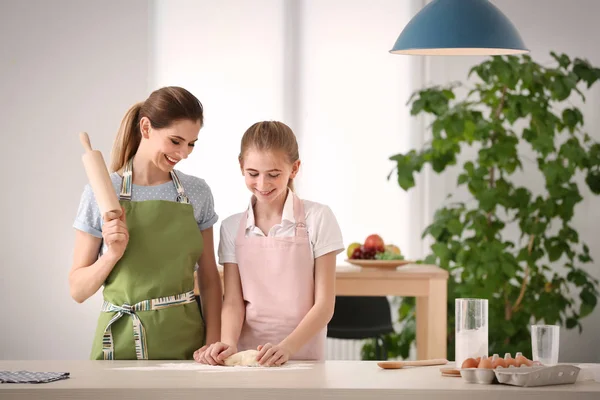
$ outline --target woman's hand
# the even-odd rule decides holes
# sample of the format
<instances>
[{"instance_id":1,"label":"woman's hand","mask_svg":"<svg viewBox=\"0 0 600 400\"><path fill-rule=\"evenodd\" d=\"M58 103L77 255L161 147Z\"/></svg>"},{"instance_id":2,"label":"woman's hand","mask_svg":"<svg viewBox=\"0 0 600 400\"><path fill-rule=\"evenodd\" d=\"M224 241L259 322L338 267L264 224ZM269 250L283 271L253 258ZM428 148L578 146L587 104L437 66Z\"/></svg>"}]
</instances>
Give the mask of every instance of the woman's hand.
<instances>
[{"instance_id":1,"label":"woman's hand","mask_svg":"<svg viewBox=\"0 0 600 400\"><path fill-rule=\"evenodd\" d=\"M291 356L290 350L280 344L278 345L272 345L271 343L267 343L264 345L259 345L257 349L259 352L257 359L260 365L267 366L278 366L282 365L288 361Z\"/></svg>"},{"instance_id":2,"label":"woman's hand","mask_svg":"<svg viewBox=\"0 0 600 400\"><path fill-rule=\"evenodd\" d=\"M122 215L117 219L107 220L107 216L104 217L106 222L103 224L102 231L103 240L107 244L108 248L107 252L113 259L120 260L124 253L128 243L129 238L129 234L126 222L126 217L124 208L122 206Z\"/></svg>"},{"instance_id":3,"label":"woman's hand","mask_svg":"<svg viewBox=\"0 0 600 400\"><path fill-rule=\"evenodd\" d=\"M222 342L217 342L207 346L204 346L198 350L194 354L194 360L199 363L213 365L223 365L225 359L234 354L237 353L237 346L232 346Z\"/></svg>"}]
</instances>

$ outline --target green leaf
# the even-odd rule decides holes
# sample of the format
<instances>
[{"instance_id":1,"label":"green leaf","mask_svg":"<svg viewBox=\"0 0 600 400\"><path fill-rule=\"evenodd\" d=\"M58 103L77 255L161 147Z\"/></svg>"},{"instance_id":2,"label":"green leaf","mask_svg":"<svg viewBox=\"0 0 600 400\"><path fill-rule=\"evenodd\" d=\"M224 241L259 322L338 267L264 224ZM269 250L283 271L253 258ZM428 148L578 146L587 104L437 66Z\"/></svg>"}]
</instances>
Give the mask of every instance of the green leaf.
<instances>
[{"instance_id":1,"label":"green leaf","mask_svg":"<svg viewBox=\"0 0 600 400\"><path fill-rule=\"evenodd\" d=\"M581 270L573 270L575 271L570 271L567 275L567 279L573 283L578 287L580 287L588 283L587 277L583 274Z\"/></svg>"},{"instance_id":2,"label":"green leaf","mask_svg":"<svg viewBox=\"0 0 600 400\"><path fill-rule=\"evenodd\" d=\"M479 193L479 204L481 209L485 212L489 212L493 211L496 206L498 199L496 195L496 191L493 189L489 189Z\"/></svg>"},{"instance_id":3,"label":"green leaf","mask_svg":"<svg viewBox=\"0 0 600 400\"><path fill-rule=\"evenodd\" d=\"M543 130L531 137L531 139L526 138L531 144L533 149L542 155L545 156L554 151L555 148L553 135L546 132L546 130ZM527 130L528 133L534 133L534 130Z\"/></svg>"},{"instance_id":4,"label":"green leaf","mask_svg":"<svg viewBox=\"0 0 600 400\"><path fill-rule=\"evenodd\" d=\"M462 185L468 182L469 180L469 179L468 175L464 174L460 174L457 179L457 185Z\"/></svg>"},{"instance_id":5,"label":"green leaf","mask_svg":"<svg viewBox=\"0 0 600 400\"><path fill-rule=\"evenodd\" d=\"M502 270L508 277L512 277L514 276L517 269L516 268L514 265L506 262L503 262L502 265Z\"/></svg>"},{"instance_id":6,"label":"green leaf","mask_svg":"<svg viewBox=\"0 0 600 400\"><path fill-rule=\"evenodd\" d=\"M450 89L445 89L443 90L442 91L442 95L448 100L456 99L455 98L455 96L452 90Z\"/></svg>"},{"instance_id":7,"label":"green leaf","mask_svg":"<svg viewBox=\"0 0 600 400\"><path fill-rule=\"evenodd\" d=\"M566 158L573 165L579 166L583 164L584 160L588 157L586 153L579 143L578 139L573 137L569 139L564 143L560 146L559 155Z\"/></svg>"},{"instance_id":8,"label":"green leaf","mask_svg":"<svg viewBox=\"0 0 600 400\"><path fill-rule=\"evenodd\" d=\"M415 116L424 111L426 104L426 103L425 99L421 98L419 98L412 103L411 112L410 110L411 115Z\"/></svg>"},{"instance_id":9,"label":"green leaf","mask_svg":"<svg viewBox=\"0 0 600 400\"><path fill-rule=\"evenodd\" d=\"M593 312L595 307L587 303L582 303L580 307L579 315L581 319L589 315Z\"/></svg>"},{"instance_id":10,"label":"green leaf","mask_svg":"<svg viewBox=\"0 0 600 400\"><path fill-rule=\"evenodd\" d=\"M451 253L447 246L443 243L437 242L439 243L434 243L431 247L435 255L440 259L442 263L450 257Z\"/></svg>"},{"instance_id":11,"label":"green leaf","mask_svg":"<svg viewBox=\"0 0 600 400\"><path fill-rule=\"evenodd\" d=\"M595 294L590 290L586 288L582 289L582 290L580 294L580 298L582 302L582 304L587 304L592 307L595 307L597 303L597 299Z\"/></svg>"},{"instance_id":12,"label":"green leaf","mask_svg":"<svg viewBox=\"0 0 600 400\"><path fill-rule=\"evenodd\" d=\"M582 112L575 108L568 108L562 111L562 117L564 124L568 127L570 132L573 133L575 130L578 124L583 124L583 117Z\"/></svg>"},{"instance_id":13,"label":"green leaf","mask_svg":"<svg viewBox=\"0 0 600 400\"><path fill-rule=\"evenodd\" d=\"M596 170L592 171L589 171L586 177L585 181L591 191L595 194L600 194L600 170Z\"/></svg>"},{"instance_id":14,"label":"green leaf","mask_svg":"<svg viewBox=\"0 0 600 400\"><path fill-rule=\"evenodd\" d=\"M417 153L413 150L406 154L398 154L389 158L391 160L396 162L399 186L405 190L407 190L415 186L415 183L413 173L421 170L423 163L423 158L422 154Z\"/></svg>"},{"instance_id":15,"label":"green leaf","mask_svg":"<svg viewBox=\"0 0 600 400\"><path fill-rule=\"evenodd\" d=\"M451 152L437 153L435 154L431 162L432 167L435 172L439 173L445 170L447 166L456 164L456 157L455 153L450 151Z\"/></svg>"},{"instance_id":16,"label":"green leaf","mask_svg":"<svg viewBox=\"0 0 600 400\"><path fill-rule=\"evenodd\" d=\"M565 68L569 67L569 66L571 62L569 58L566 54L562 54L559 56L554 52L550 52L551 56L558 62L561 67Z\"/></svg>"},{"instance_id":17,"label":"green leaf","mask_svg":"<svg viewBox=\"0 0 600 400\"><path fill-rule=\"evenodd\" d=\"M593 68L587 60L576 58L573 64L573 71L579 78L587 83L588 90L600 77L600 70L597 68Z\"/></svg>"},{"instance_id":18,"label":"green leaf","mask_svg":"<svg viewBox=\"0 0 600 400\"><path fill-rule=\"evenodd\" d=\"M568 247L565 241L557 237L556 237L545 240L544 245L548 253L549 260L552 262L557 261L563 254Z\"/></svg>"},{"instance_id":19,"label":"green leaf","mask_svg":"<svg viewBox=\"0 0 600 400\"><path fill-rule=\"evenodd\" d=\"M569 329L571 329L578 325L577 319L576 319L572 317L568 317L566 321L566 327Z\"/></svg>"}]
</instances>

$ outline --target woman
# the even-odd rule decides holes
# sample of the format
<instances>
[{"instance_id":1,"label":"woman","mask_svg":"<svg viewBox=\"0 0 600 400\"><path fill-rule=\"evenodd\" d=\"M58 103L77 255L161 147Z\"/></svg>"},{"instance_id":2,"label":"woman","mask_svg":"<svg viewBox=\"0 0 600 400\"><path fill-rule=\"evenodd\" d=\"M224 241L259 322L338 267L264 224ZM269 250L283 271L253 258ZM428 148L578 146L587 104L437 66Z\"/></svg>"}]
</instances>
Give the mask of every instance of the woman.
<instances>
[{"instance_id":1,"label":"woman","mask_svg":"<svg viewBox=\"0 0 600 400\"><path fill-rule=\"evenodd\" d=\"M73 264L69 277L71 295L80 304L103 287L104 302L92 346L91 359L192 359L195 350L219 340L222 291L214 255L212 227L217 220L211 192L204 180L175 170L176 163L190 156L203 123L203 107L196 97L181 87L166 87L153 92L146 101L134 105L124 117L113 148L111 163L111 179L123 210L122 216L116 220L101 215L89 184L85 187L75 222L76 234ZM204 321L194 297L194 267L198 263L198 279Z\"/></svg>"}]
</instances>

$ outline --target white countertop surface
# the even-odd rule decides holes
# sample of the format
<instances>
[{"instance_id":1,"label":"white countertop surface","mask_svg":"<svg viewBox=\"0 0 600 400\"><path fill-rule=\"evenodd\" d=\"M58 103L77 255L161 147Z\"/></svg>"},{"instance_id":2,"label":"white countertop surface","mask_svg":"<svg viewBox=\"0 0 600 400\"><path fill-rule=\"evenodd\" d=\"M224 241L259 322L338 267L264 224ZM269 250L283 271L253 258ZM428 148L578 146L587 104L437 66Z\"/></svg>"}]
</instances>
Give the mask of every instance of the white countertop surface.
<instances>
[{"instance_id":1,"label":"white countertop surface","mask_svg":"<svg viewBox=\"0 0 600 400\"><path fill-rule=\"evenodd\" d=\"M34 398L53 399L184 399L188 400L205 399L311 399L369 399L377 400L390 399L467 400L467 396L485 396L485 400L508 400L531 399L556 400L600 399L600 383L590 380L567 385L526 388L504 385L486 385L468 384L461 378L441 377L440 366L407 368L398 370L382 370L372 361L329 361L322 363L289 363L286 369L272 370L261 368L206 367L190 362L152 361L15 361L2 360L0 364L0 371L70 372L70 379L41 384L0 384L0 399L30 399ZM167 363L176 369L157 369ZM146 369L117 369L134 367ZM205 368L202 370L193 370L188 368ZM473 397L478 400L483 397Z\"/></svg>"}]
</instances>

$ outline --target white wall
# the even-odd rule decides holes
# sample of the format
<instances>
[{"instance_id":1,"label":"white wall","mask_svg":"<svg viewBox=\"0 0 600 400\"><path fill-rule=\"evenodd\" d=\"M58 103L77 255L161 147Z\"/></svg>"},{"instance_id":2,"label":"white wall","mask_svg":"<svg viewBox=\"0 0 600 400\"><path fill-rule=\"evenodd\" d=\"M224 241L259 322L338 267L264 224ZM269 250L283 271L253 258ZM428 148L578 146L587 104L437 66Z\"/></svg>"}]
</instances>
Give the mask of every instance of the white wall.
<instances>
[{"instance_id":1,"label":"white wall","mask_svg":"<svg viewBox=\"0 0 600 400\"><path fill-rule=\"evenodd\" d=\"M600 36L600 26L597 19L600 14L600 2L593 0L564 1L560 0L494 0L493 2L516 26L535 60L539 62L552 62L549 52L565 53L572 57L586 58L596 66L600 66L600 51L593 38ZM570 362L600 362L600 310L596 309L593 314L582 321L583 332L580 337L577 330L561 331L560 353L561 361ZM584 200L577 206L572 224L580 233L580 240L587 242L596 262L585 267L593 276L600 278L600 238L594 228L600 216L600 198L593 196L581 180L579 185ZM425 83L444 83L466 79L469 68L483 59L476 57L427 57ZM454 171L443 176L428 176L426 214L429 224L435 210L440 206L448 193L459 193L455 191L457 173ZM583 108L586 130L596 140L600 140L600 115L597 111L600 106L600 87L597 83L592 91L586 93L587 101L583 106L573 98L575 104ZM528 172L517 180L522 185L532 186L532 180L539 177L533 172ZM555 268L561 267L556 263Z\"/></svg>"},{"instance_id":2,"label":"white wall","mask_svg":"<svg viewBox=\"0 0 600 400\"><path fill-rule=\"evenodd\" d=\"M142 0L118 1L17 0L0 2L0 107L2 118L3 155L0 160L4 181L0 202L3 213L0 228L1 269L0 300L0 359L58 359L87 358L101 303L101 293L80 306L69 297L68 274L71 263L74 233L71 227L86 179L81 160L82 150L77 133L85 130L90 134L93 146L101 150L107 158L122 116L130 105L147 97L147 38L148 26L147 3Z\"/></svg>"}]
</instances>

